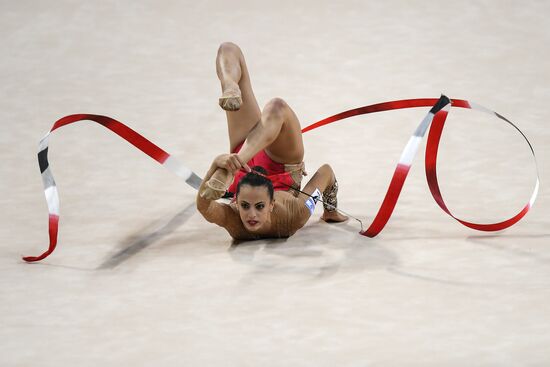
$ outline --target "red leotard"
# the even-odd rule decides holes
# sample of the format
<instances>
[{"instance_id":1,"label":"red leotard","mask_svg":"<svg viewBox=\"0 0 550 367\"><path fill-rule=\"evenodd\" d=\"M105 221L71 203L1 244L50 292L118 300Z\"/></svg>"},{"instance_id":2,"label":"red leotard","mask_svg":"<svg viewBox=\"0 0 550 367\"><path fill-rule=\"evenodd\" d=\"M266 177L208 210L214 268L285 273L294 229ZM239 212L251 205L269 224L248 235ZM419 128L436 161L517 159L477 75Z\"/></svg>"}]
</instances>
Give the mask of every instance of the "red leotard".
<instances>
[{"instance_id":1,"label":"red leotard","mask_svg":"<svg viewBox=\"0 0 550 367\"><path fill-rule=\"evenodd\" d=\"M285 172L285 164L276 162L269 157L264 150L263 150L258 153L247 163L249 167L260 166L266 170L268 178L272 181L273 185L275 191L280 190L288 191L290 186L295 186L295 182L291 175L291 172ZM227 191L235 194L238 183L247 172L240 170L236 172L233 182ZM244 142L238 145L234 150L233 153L238 153L242 147Z\"/></svg>"}]
</instances>

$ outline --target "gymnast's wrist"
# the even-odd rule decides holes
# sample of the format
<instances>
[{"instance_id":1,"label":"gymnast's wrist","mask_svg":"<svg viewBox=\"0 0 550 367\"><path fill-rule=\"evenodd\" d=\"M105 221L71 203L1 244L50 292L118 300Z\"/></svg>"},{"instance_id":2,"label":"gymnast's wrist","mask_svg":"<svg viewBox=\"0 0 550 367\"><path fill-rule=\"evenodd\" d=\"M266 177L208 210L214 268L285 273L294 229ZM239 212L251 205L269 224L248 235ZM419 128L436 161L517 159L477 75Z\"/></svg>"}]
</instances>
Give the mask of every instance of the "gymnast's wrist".
<instances>
[{"instance_id":1,"label":"gymnast's wrist","mask_svg":"<svg viewBox=\"0 0 550 367\"><path fill-rule=\"evenodd\" d=\"M249 162L253 157L254 155L247 154L246 150L244 149L242 149L237 153L236 154L240 160L242 162L245 164Z\"/></svg>"}]
</instances>

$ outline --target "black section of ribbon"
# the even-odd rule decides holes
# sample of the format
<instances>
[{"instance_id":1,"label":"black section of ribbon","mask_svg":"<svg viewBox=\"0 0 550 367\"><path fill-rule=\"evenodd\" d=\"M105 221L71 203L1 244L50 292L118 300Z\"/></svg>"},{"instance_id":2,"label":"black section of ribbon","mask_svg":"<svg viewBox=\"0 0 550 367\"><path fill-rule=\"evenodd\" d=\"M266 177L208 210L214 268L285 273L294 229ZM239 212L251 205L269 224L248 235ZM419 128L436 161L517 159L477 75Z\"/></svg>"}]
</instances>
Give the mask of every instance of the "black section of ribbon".
<instances>
[{"instance_id":1,"label":"black section of ribbon","mask_svg":"<svg viewBox=\"0 0 550 367\"><path fill-rule=\"evenodd\" d=\"M442 94L441 96L434 106L431 108L430 113L434 114L434 115L442 109L448 104L451 103L450 99L446 96Z\"/></svg>"},{"instance_id":2,"label":"black section of ribbon","mask_svg":"<svg viewBox=\"0 0 550 367\"><path fill-rule=\"evenodd\" d=\"M38 157L39 167L42 174L48 167L49 165L47 158L48 148L45 148L45 149L39 152L38 155Z\"/></svg>"}]
</instances>

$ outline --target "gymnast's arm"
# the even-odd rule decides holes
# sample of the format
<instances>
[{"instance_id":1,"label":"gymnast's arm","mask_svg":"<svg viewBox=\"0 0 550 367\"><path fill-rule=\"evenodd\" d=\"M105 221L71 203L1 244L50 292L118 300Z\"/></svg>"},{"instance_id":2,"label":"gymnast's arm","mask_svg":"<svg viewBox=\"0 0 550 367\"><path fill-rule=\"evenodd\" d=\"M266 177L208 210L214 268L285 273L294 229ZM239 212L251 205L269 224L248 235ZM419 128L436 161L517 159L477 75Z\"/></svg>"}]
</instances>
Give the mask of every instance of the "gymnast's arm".
<instances>
[{"instance_id":1,"label":"gymnast's arm","mask_svg":"<svg viewBox=\"0 0 550 367\"><path fill-rule=\"evenodd\" d=\"M273 98L263 109L260 121L254 126L248 134L240 151L236 154L239 158L241 162L248 162L259 152L266 148L277 139L286 121L292 119L289 115L292 111L288 105L281 98Z\"/></svg>"},{"instance_id":2,"label":"gymnast's arm","mask_svg":"<svg viewBox=\"0 0 550 367\"><path fill-rule=\"evenodd\" d=\"M219 167L215 160L210 167L203 180L197 194L196 200L197 208L199 211L207 221L218 225L225 228L229 225L235 214L231 206L224 203L219 203L214 200L210 200L202 197L201 194L204 190L207 182Z\"/></svg>"},{"instance_id":3,"label":"gymnast's arm","mask_svg":"<svg viewBox=\"0 0 550 367\"><path fill-rule=\"evenodd\" d=\"M308 195L306 195L301 192L295 200L294 209L289 213L292 217L290 222L295 224L296 230L304 226L312 213L306 205L306 202L315 191L317 189L322 193L335 182L335 176L333 170L328 164L323 164L316 172L306 185L302 191Z\"/></svg>"}]
</instances>

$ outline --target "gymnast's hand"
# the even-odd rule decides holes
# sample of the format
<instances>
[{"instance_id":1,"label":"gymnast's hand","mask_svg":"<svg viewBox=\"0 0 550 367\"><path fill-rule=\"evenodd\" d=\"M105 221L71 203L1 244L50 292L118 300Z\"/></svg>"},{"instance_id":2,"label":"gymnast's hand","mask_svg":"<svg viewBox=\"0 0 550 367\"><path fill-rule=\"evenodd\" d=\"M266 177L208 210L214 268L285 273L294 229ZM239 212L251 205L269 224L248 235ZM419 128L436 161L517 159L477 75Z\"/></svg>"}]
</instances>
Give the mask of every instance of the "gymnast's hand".
<instances>
[{"instance_id":1,"label":"gymnast's hand","mask_svg":"<svg viewBox=\"0 0 550 367\"><path fill-rule=\"evenodd\" d=\"M235 152L231 154L223 154L216 157L214 162L217 167L226 169L228 171L233 174L238 170L243 169L249 172L251 171L250 167L244 162L242 160Z\"/></svg>"}]
</instances>

